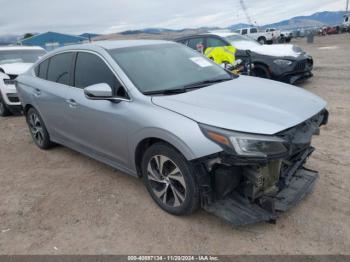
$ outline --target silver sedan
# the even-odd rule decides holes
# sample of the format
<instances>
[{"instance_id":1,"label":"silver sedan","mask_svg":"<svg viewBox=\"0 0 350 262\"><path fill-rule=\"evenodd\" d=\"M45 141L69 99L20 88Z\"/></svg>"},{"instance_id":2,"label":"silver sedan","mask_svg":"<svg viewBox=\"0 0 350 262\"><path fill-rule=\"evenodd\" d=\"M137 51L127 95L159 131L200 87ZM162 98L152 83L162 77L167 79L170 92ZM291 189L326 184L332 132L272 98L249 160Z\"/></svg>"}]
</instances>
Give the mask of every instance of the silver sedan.
<instances>
[{"instance_id":1,"label":"silver sedan","mask_svg":"<svg viewBox=\"0 0 350 262\"><path fill-rule=\"evenodd\" d=\"M27 72L17 77L17 87L32 137L38 148L47 149L56 143L69 147L131 175L142 177L151 196L162 209L175 215L190 214L200 207L219 216L236 225L240 225L276 219L278 215L298 202L311 190L318 176L317 172L304 168L303 164L314 149L311 145L311 138L327 120L326 102L311 93L289 85L262 79L233 75L195 51L179 44L165 41L106 41L60 48L46 55Z\"/></svg>"}]
</instances>

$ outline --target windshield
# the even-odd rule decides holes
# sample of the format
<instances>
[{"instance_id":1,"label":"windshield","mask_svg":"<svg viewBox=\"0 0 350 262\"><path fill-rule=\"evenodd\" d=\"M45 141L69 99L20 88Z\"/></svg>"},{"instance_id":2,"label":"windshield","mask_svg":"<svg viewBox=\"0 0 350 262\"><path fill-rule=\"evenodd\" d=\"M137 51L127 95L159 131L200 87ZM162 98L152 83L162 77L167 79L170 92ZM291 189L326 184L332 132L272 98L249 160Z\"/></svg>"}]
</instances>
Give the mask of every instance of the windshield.
<instances>
[{"instance_id":1,"label":"windshield","mask_svg":"<svg viewBox=\"0 0 350 262\"><path fill-rule=\"evenodd\" d=\"M35 62L42 56L46 53L44 50L7 50L5 51L0 51L0 64L21 63L33 63Z\"/></svg>"},{"instance_id":2,"label":"windshield","mask_svg":"<svg viewBox=\"0 0 350 262\"><path fill-rule=\"evenodd\" d=\"M192 84L206 81L225 80L229 80L233 77L222 68L210 60L204 57L197 52L189 48L179 44L168 43L170 44L163 44L133 47L110 50L110 54L123 70L136 87L143 93L172 90L182 88Z\"/></svg>"},{"instance_id":3,"label":"windshield","mask_svg":"<svg viewBox=\"0 0 350 262\"><path fill-rule=\"evenodd\" d=\"M234 46L239 49L245 49L253 47L257 47L261 46L261 44L255 40L249 37L240 35L231 35L224 38L228 41Z\"/></svg>"}]
</instances>

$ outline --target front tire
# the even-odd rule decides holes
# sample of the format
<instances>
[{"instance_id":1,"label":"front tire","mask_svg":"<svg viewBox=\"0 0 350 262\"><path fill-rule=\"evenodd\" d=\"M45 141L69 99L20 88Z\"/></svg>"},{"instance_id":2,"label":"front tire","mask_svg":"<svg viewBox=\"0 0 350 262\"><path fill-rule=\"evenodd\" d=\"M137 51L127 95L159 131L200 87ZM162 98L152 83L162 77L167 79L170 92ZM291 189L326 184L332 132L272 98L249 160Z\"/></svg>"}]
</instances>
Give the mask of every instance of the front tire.
<instances>
[{"instance_id":1,"label":"front tire","mask_svg":"<svg viewBox=\"0 0 350 262\"><path fill-rule=\"evenodd\" d=\"M27 113L26 115L26 119L32 138L34 142L39 148L44 149L48 149L52 146L52 142L50 140L49 134L41 117L37 110L33 109L35 108L30 108Z\"/></svg>"},{"instance_id":2,"label":"front tire","mask_svg":"<svg viewBox=\"0 0 350 262\"><path fill-rule=\"evenodd\" d=\"M268 68L265 66L264 65L256 64L252 70L252 76L258 77L262 78L271 79L271 74L269 72Z\"/></svg>"},{"instance_id":3,"label":"front tire","mask_svg":"<svg viewBox=\"0 0 350 262\"><path fill-rule=\"evenodd\" d=\"M164 210L175 215L185 215L190 214L197 210L199 206L199 190L194 175L194 171L192 165L184 158L182 154L172 147L164 143L156 143L147 149L143 157L142 164L142 171L144 183L153 200Z\"/></svg>"},{"instance_id":4,"label":"front tire","mask_svg":"<svg viewBox=\"0 0 350 262\"><path fill-rule=\"evenodd\" d=\"M0 116L5 117L11 115L11 113L2 97L1 92L0 95Z\"/></svg>"}]
</instances>

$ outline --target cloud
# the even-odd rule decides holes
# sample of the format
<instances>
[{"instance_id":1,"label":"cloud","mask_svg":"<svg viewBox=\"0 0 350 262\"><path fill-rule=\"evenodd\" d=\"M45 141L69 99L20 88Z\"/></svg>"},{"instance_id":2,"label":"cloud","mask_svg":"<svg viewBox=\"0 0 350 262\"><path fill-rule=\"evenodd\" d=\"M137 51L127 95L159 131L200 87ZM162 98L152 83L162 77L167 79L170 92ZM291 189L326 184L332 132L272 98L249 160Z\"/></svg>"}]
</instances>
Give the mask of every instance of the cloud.
<instances>
[{"instance_id":1,"label":"cloud","mask_svg":"<svg viewBox=\"0 0 350 262\"><path fill-rule=\"evenodd\" d=\"M164 27L173 29L190 28L205 26L218 26L222 27L241 22L247 22L246 17L240 5L239 0L222 0L218 1L208 0L132 0L59 0L25 0L0 0L1 11L0 22L0 34L20 34L28 32L36 32L55 31L75 34L85 32L110 33L133 29L139 29L153 27ZM245 0L249 15L259 24L275 22L298 15L305 15L324 10L342 10L345 4L343 0L310 0L306 1L284 0L279 1L271 0Z\"/></svg>"}]
</instances>

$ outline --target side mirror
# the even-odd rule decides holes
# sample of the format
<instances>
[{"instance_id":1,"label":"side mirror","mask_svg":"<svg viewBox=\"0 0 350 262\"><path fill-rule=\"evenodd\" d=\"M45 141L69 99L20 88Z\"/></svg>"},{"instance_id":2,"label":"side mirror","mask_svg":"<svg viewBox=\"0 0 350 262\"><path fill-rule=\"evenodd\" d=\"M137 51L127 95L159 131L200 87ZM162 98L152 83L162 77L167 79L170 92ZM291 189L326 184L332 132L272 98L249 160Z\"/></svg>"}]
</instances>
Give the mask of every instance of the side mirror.
<instances>
[{"instance_id":1,"label":"side mirror","mask_svg":"<svg viewBox=\"0 0 350 262\"><path fill-rule=\"evenodd\" d=\"M84 93L86 97L87 98L93 100L108 100L113 98L113 94L112 89L108 84L104 83L99 83L101 84L97 84L89 86L85 88L84 89Z\"/></svg>"}]
</instances>

